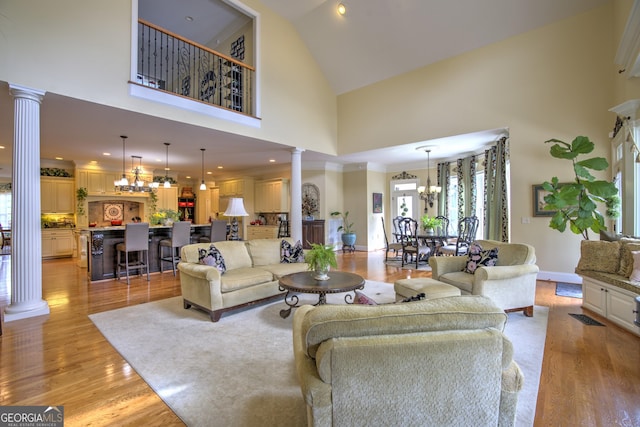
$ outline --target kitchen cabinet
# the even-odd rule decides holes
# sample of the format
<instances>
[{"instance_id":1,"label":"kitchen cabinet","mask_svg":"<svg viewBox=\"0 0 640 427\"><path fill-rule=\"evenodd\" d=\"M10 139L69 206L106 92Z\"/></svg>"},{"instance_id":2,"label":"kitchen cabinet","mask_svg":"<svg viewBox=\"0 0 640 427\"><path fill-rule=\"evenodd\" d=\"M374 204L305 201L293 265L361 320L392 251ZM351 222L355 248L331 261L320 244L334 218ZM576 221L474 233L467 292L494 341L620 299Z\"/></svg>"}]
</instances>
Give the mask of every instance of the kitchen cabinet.
<instances>
[{"instance_id":1,"label":"kitchen cabinet","mask_svg":"<svg viewBox=\"0 0 640 427\"><path fill-rule=\"evenodd\" d=\"M302 243L304 249L310 249L312 246L308 243L313 243L324 244L325 240L325 220L303 220L302 223Z\"/></svg>"},{"instance_id":2,"label":"kitchen cabinet","mask_svg":"<svg viewBox=\"0 0 640 427\"><path fill-rule=\"evenodd\" d=\"M247 240L278 238L278 226L262 225L264 226L253 226L249 225L247 228Z\"/></svg>"},{"instance_id":3,"label":"kitchen cabinet","mask_svg":"<svg viewBox=\"0 0 640 427\"><path fill-rule=\"evenodd\" d=\"M178 210L178 187L173 187L166 188L162 186L157 188L156 195L157 195L156 210L165 209L170 209L176 211Z\"/></svg>"},{"instance_id":4,"label":"kitchen cabinet","mask_svg":"<svg viewBox=\"0 0 640 427\"><path fill-rule=\"evenodd\" d=\"M289 198L290 188L289 181L285 179L279 179L275 180L268 180L255 182L255 211L262 213L289 212Z\"/></svg>"},{"instance_id":5,"label":"kitchen cabinet","mask_svg":"<svg viewBox=\"0 0 640 427\"><path fill-rule=\"evenodd\" d=\"M634 310L636 310L635 301L636 294L621 288L587 277L583 277L583 307L592 311L634 333L640 336L640 328L634 324L635 315Z\"/></svg>"},{"instance_id":6,"label":"kitchen cabinet","mask_svg":"<svg viewBox=\"0 0 640 427\"><path fill-rule=\"evenodd\" d=\"M220 182L220 197L231 197L242 196L244 191L244 180L239 179L235 180L231 180Z\"/></svg>"},{"instance_id":7,"label":"kitchen cabinet","mask_svg":"<svg viewBox=\"0 0 640 427\"><path fill-rule=\"evenodd\" d=\"M77 177L77 184L78 188L82 187L86 188L89 195L115 194L115 187L114 182L122 178L122 174L117 172L89 170L80 169L76 171Z\"/></svg>"},{"instance_id":8,"label":"kitchen cabinet","mask_svg":"<svg viewBox=\"0 0 640 427\"><path fill-rule=\"evenodd\" d=\"M74 249L74 241L73 234L71 229L67 229L63 230L42 230L42 258L71 257Z\"/></svg>"},{"instance_id":9,"label":"kitchen cabinet","mask_svg":"<svg viewBox=\"0 0 640 427\"><path fill-rule=\"evenodd\" d=\"M75 213L74 178L41 178L41 213Z\"/></svg>"}]
</instances>

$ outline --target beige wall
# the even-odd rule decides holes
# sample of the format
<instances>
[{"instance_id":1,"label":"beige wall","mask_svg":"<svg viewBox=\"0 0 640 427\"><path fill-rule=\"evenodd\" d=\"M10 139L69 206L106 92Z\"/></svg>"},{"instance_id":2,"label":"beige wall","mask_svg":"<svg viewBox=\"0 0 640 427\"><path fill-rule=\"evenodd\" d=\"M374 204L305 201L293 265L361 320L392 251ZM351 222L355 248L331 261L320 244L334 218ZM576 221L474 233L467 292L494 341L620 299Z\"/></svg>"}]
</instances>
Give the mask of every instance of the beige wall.
<instances>
[{"instance_id":1,"label":"beige wall","mask_svg":"<svg viewBox=\"0 0 640 427\"><path fill-rule=\"evenodd\" d=\"M532 217L532 199L531 186L557 176L562 180L572 179L570 164L551 158L545 140L555 138L571 141L576 135L587 135L598 143L595 154L609 157L609 134L616 117L607 110L614 105L613 86L613 6L609 4L589 12L539 29L338 97L338 110L340 153L347 153L488 129L508 127L511 136L512 240L528 242L536 247L538 260L541 270L572 273L579 257L579 237L568 233L562 234L548 227L548 218ZM427 174L412 172L420 176Z\"/></svg>"},{"instance_id":2,"label":"beige wall","mask_svg":"<svg viewBox=\"0 0 640 427\"><path fill-rule=\"evenodd\" d=\"M196 125L333 154L337 151L336 97L309 52L301 41L292 25L267 9L258 0L246 1L248 5L260 14L261 24L259 37L263 54L258 65L262 90L261 128L257 129L129 96L127 82L130 78L130 67L132 8L132 0L115 0L107 2L100 0L30 0L30 1L0 1L0 80L80 99Z\"/></svg>"}]
</instances>

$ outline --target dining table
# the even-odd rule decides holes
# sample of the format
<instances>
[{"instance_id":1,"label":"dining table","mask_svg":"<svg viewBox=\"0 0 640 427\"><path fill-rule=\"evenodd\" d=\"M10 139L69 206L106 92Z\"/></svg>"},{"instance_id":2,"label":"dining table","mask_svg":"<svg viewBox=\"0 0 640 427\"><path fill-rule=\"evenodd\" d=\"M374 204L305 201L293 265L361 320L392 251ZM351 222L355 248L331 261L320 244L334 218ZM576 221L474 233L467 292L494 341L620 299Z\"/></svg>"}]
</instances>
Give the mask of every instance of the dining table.
<instances>
[{"instance_id":1,"label":"dining table","mask_svg":"<svg viewBox=\"0 0 640 427\"><path fill-rule=\"evenodd\" d=\"M423 233L416 234L416 238L417 238L431 249L431 255L436 256L441 255L439 248L447 244L447 240L457 238L457 235L438 233L439 232L427 233Z\"/></svg>"}]
</instances>

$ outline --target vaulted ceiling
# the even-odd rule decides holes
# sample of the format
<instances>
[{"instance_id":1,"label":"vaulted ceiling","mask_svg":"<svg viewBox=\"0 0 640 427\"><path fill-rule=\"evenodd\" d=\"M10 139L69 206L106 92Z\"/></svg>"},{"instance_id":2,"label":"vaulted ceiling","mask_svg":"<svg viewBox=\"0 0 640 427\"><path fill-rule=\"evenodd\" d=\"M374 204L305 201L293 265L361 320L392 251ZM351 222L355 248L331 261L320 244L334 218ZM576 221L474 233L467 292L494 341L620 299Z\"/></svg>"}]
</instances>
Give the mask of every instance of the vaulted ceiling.
<instances>
[{"instance_id":1,"label":"vaulted ceiling","mask_svg":"<svg viewBox=\"0 0 640 427\"><path fill-rule=\"evenodd\" d=\"M337 95L365 86L563 19L601 5L608 0L460 0L453 1L431 0L344 0L348 12L343 17L336 12L337 0L261 0L269 7L290 21L297 30ZM62 97L49 94L42 116L42 157L54 159L55 155L86 162L110 148L117 153L120 141L106 140L100 133L115 126L124 130L135 119L136 129L150 129L143 135L133 135L145 150L156 150L158 158L164 159L164 147L157 142L179 132L183 139L196 141L191 154L174 163L173 169L200 171L199 141L211 139L210 131L174 123ZM222 0L139 0L139 16L202 43L208 43L215 35L210 30L216 28L231 31L246 22L247 18ZM310 160L331 160L340 163L375 162L392 169L415 162L415 150L419 145L436 144L452 147L456 150L493 140L505 130L489 129L474 135L457 136L455 140L423 141L409 145L333 158L310 152L304 154ZM290 155L285 146L242 138L247 145L238 144L237 138L224 135L224 144L218 155L227 157L228 170L249 169L264 164L265 158L274 157L278 163L289 163ZM0 96L0 114L12 114L8 90L3 90ZM64 145L71 135L74 140L92 141L87 146L70 148ZM6 155L0 161L0 176L11 175ZM12 141L12 129L0 129L2 145ZM441 152L430 157L447 157ZM71 124L65 117L77 118ZM185 16L191 16L194 20L186 21Z\"/></svg>"}]
</instances>

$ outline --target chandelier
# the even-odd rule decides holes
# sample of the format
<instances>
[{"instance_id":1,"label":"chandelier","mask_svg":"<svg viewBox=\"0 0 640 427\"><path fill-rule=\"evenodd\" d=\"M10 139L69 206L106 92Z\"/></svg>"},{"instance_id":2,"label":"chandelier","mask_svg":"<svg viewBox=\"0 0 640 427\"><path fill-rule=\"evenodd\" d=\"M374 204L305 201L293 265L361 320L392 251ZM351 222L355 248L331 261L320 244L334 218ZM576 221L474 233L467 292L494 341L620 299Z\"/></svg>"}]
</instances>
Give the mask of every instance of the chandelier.
<instances>
[{"instance_id":1,"label":"chandelier","mask_svg":"<svg viewBox=\"0 0 640 427\"><path fill-rule=\"evenodd\" d=\"M123 143L123 160L122 175L121 179L115 181L114 184L116 191L127 192L151 192L158 187L158 183L150 183L147 187L141 176L143 172L141 161L142 157L131 155L132 163L131 172L133 180L130 183L125 172L125 141L128 136L121 135ZM138 165L135 164L135 159L138 159Z\"/></svg>"},{"instance_id":2,"label":"chandelier","mask_svg":"<svg viewBox=\"0 0 640 427\"><path fill-rule=\"evenodd\" d=\"M439 186L433 185L431 184L429 168L430 168L430 151L432 151L428 148L424 150L427 152L428 161L427 164L427 170L428 174L427 181L427 186L422 186L418 187L420 199L425 201L425 207L424 211L426 214L428 210L427 205L432 208L435 200L436 195L440 193L443 189Z\"/></svg>"}]
</instances>

